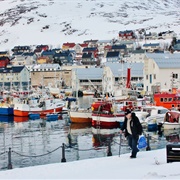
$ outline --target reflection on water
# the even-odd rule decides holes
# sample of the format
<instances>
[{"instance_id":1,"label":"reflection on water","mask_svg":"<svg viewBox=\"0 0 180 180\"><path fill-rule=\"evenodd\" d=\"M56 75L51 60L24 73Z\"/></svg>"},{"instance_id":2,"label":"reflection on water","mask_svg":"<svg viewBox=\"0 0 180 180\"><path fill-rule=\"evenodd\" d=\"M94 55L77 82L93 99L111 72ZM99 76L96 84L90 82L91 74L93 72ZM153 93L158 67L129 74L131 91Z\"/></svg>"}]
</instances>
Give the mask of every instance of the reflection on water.
<instances>
[{"instance_id":1,"label":"reflection on water","mask_svg":"<svg viewBox=\"0 0 180 180\"><path fill-rule=\"evenodd\" d=\"M28 120L27 118L9 117L0 117L0 169L2 170L7 169L8 162L8 158L7 151L12 147L12 164L13 168L40 165L44 164L57 163L61 162L62 156L62 151L61 147L64 142L66 146L65 153L66 162L72 161L98 157L107 157L107 147L111 141L111 147L112 155L119 155L119 142L120 144L119 128L111 129L104 129L91 127L91 124L69 124L69 120L67 115L63 115L61 119L56 121L46 121L42 119L34 120ZM173 141L173 138L168 138L175 132L166 132L166 138L162 133L154 132L147 132L151 137L150 144L151 150L155 149L164 148L166 144L169 139ZM123 137L122 141L121 154L128 153L131 152L124 137ZM174 139L177 140L177 135ZM177 134L179 137L179 130Z\"/></svg>"}]
</instances>

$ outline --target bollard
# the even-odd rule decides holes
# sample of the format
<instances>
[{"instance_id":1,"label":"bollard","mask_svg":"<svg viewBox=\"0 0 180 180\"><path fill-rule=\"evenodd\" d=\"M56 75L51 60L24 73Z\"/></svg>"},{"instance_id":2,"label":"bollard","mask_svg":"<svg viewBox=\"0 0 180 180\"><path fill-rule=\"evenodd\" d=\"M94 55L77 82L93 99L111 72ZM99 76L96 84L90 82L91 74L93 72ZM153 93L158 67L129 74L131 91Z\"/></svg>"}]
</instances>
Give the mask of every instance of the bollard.
<instances>
[{"instance_id":1,"label":"bollard","mask_svg":"<svg viewBox=\"0 0 180 180\"><path fill-rule=\"evenodd\" d=\"M66 162L65 155L65 146L63 142L62 147L62 157L61 162Z\"/></svg>"},{"instance_id":2,"label":"bollard","mask_svg":"<svg viewBox=\"0 0 180 180\"><path fill-rule=\"evenodd\" d=\"M111 147L111 145L110 140L108 144L108 149L107 156L112 156Z\"/></svg>"},{"instance_id":3,"label":"bollard","mask_svg":"<svg viewBox=\"0 0 180 180\"><path fill-rule=\"evenodd\" d=\"M11 156L11 148L9 148L8 157L8 167L6 168L11 169L12 169Z\"/></svg>"},{"instance_id":4,"label":"bollard","mask_svg":"<svg viewBox=\"0 0 180 180\"><path fill-rule=\"evenodd\" d=\"M148 133L147 136L147 144L146 151L150 151L151 150L149 141L150 139L150 137Z\"/></svg>"}]
</instances>

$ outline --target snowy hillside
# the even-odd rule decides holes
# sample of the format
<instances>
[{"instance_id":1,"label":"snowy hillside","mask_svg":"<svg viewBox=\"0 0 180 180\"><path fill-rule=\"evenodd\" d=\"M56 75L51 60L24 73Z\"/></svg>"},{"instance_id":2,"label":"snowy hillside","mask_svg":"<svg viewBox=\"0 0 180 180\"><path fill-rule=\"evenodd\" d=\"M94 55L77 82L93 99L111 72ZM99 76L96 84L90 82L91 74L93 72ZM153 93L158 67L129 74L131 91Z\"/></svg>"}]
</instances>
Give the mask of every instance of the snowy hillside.
<instances>
[{"instance_id":1,"label":"snowy hillside","mask_svg":"<svg viewBox=\"0 0 180 180\"><path fill-rule=\"evenodd\" d=\"M11 48L16 45L50 44L51 44L57 47L61 45L65 42L73 42L80 43L84 41L84 40L93 39L105 40L115 38L117 37L120 30L135 30L141 28L146 28L147 31L156 32L171 30L174 30L180 37L180 1L178 0L110 0L39 0L41 1L33 0L0 0L0 50L5 50Z\"/></svg>"}]
</instances>

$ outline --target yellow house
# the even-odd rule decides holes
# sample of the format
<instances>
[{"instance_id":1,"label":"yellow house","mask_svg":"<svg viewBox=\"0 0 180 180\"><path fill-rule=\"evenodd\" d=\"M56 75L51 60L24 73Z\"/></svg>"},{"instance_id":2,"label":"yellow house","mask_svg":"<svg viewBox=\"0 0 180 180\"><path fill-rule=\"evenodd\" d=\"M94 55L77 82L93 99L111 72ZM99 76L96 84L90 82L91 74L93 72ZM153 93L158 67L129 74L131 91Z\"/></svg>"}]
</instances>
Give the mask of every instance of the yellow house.
<instances>
[{"instance_id":1,"label":"yellow house","mask_svg":"<svg viewBox=\"0 0 180 180\"><path fill-rule=\"evenodd\" d=\"M40 56L37 60L37 64L44 64L51 63L51 61L49 57L47 56L44 57Z\"/></svg>"}]
</instances>

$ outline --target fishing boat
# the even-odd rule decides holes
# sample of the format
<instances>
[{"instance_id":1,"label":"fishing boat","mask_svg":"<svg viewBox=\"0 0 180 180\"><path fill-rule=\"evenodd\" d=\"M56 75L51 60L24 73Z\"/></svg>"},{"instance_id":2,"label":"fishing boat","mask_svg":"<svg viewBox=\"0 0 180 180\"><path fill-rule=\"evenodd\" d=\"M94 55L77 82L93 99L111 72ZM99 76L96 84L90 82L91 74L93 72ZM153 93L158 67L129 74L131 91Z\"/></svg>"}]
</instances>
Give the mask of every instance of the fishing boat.
<instances>
[{"instance_id":1,"label":"fishing boat","mask_svg":"<svg viewBox=\"0 0 180 180\"><path fill-rule=\"evenodd\" d=\"M112 101L106 100L99 100L101 101L97 101L92 104L92 126L96 127L96 126L112 128L119 127L120 121L123 121L124 119L124 111L122 111L117 108L117 104Z\"/></svg>"},{"instance_id":2,"label":"fishing boat","mask_svg":"<svg viewBox=\"0 0 180 180\"><path fill-rule=\"evenodd\" d=\"M154 101L156 106L162 106L168 109L175 109L180 111L180 92L177 91L177 93L168 92L156 93L154 95Z\"/></svg>"},{"instance_id":3,"label":"fishing boat","mask_svg":"<svg viewBox=\"0 0 180 180\"><path fill-rule=\"evenodd\" d=\"M92 112L90 108L72 108L69 112L69 116L72 123L91 123L92 119Z\"/></svg>"},{"instance_id":4,"label":"fishing boat","mask_svg":"<svg viewBox=\"0 0 180 180\"><path fill-rule=\"evenodd\" d=\"M151 106L150 116L149 116L145 119L145 123L146 121L148 131L153 131L158 129L158 126L162 126L162 125L164 121L164 117L166 113L167 111L168 113L168 109L161 106Z\"/></svg>"},{"instance_id":5,"label":"fishing boat","mask_svg":"<svg viewBox=\"0 0 180 180\"><path fill-rule=\"evenodd\" d=\"M164 129L171 129L175 130L176 129L180 129L180 113L179 111L175 111L171 110L173 111L169 111L165 114L163 126Z\"/></svg>"},{"instance_id":6,"label":"fishing boat","mask_svg":"<svg viewBox=\"0 0 180 180\"><path fill-rule=\"evenodd\" d=\"M22 102L18 102L14 103L14 115L17 116L29 116L29 113L33 113L40 114L40 116L47 115L45 114L53 113L55 109L55 112L60 113L65 105L65 104L62 100L58 99L53 99L49 98L47 99L42 99L44 100L38 99L31 99L25 100Z\"/></svg>"},{"instance_id":7,"label":"fishing boat","mask_svg":"<svg viewBox=\"0 0 180 180\"><path fill-rule=\"evenodd\" d=\"M13 107L10 101L10 100L9 96L8 99L7 97L5 102L4 99L1 99L0 106L0 115L9 115L7 116L15 114L14 113Z\"/></svg>"},{"instance_id":8,"label":"fishing boat","mask_svg":"<svg viewBox=\"0 0 180 180\"><path fill-rule=\"evenodd\" d=\"M13 107L6 106L4 105L5 106L0 106L0 115L9 115L7 116L12 115L14 114L14 110Z\"/></svg>"}]
</instances>

